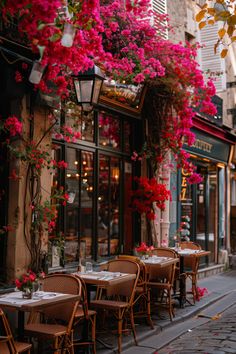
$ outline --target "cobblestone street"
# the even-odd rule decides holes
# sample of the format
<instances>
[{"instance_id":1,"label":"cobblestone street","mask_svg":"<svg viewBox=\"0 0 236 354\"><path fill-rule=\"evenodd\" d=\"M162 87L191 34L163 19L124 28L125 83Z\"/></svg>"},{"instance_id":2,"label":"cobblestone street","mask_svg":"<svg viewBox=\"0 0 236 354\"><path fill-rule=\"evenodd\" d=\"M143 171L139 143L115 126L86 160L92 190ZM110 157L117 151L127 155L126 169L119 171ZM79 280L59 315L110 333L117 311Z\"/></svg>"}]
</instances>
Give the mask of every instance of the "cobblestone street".
<instances>
[{"instance_id":1,"label":"cobblestone street","mask_svg":"<svg viewBox=\"0 0 236 354\"><path fill-rule=\"evenodd\" d=\"M213 354L236 353L236 305L235 305L224 312L214 319L214 317L204 324L191 330L175 340L167 346L158 351L158 354L191 354L198 353Z\"/></svg>"}]
</instances>

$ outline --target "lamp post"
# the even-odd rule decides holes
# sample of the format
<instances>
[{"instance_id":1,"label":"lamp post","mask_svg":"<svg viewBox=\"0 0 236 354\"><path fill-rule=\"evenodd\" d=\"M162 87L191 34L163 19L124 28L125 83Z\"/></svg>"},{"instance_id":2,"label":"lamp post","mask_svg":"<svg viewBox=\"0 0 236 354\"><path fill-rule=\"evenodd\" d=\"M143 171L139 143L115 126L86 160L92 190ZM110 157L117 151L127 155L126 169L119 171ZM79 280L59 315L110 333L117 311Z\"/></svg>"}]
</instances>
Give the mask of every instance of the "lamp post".
<instances>
[{"instance_id":1,"label":"lamp post","mask_svg":"<svg viewBox=\"0 0 236 354\"><path fill-rule=\"evenodd\" d=\"M81 105L84 111L88 111L92 110L93 105L98 103L100 93L103 81L105 77L100 68L95 65L94 66L94 67L81 74L74 78L74 83L78 104Z\"/></svg>"}]
</instances>

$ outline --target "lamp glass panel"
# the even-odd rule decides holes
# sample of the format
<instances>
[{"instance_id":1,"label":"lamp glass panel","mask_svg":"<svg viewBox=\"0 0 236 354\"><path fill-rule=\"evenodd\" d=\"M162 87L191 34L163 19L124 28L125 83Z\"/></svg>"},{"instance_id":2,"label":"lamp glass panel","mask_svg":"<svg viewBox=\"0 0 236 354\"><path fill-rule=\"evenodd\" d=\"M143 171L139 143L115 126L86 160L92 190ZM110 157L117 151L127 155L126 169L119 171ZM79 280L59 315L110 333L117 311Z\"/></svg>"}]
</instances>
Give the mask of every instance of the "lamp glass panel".
<instances>
[{"instance_id":1,"label":"lamp glass panel","mask_svg":"<svg viewBox=\"0 0 236 354\"><path fill-rule=\"evenodd\" d=\"M75 89L76 91L77 99L80 104L81 101L81 92L80 81L78 80L74 80Z\"/></svg>"},{"instance_id":2,"label":"lamp glass panel","mask_svg":"<svg viewBox=\"0 0 236 354\"><path fill-rule=\"evenodd\" d=\"M93 87L93 80L85 80L80 82L81 93L81 102L87 103L91 102L92 91Z\"/></svg>"},{"instance_id":3,"label":"lamp glass panel","mask_svg":"<svg viewBox=\"0 0 236 354\"><path fill-rule=\"evenodd\" d=\"M92 103L97 104L98 102L100 92L102 84L102 81L100 79L96 78L95 79L94 88L93 92Z\"/></svg>"}]
</instances>

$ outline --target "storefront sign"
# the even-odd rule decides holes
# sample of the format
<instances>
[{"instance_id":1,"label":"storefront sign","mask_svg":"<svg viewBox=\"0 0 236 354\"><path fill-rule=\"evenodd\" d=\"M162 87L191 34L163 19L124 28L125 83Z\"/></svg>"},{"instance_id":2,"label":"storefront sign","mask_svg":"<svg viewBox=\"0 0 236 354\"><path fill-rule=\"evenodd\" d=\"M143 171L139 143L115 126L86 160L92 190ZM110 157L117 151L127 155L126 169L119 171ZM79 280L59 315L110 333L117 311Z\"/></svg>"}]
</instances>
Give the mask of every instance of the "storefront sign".
<instances>
[{"instance_id":1,"label":"storefront sign","mask_svg":"<svg viewBox=\"0 0 236 354\"><path fill-rule=\"evenodd\" d=\"M142 85L128 85L124 83L119 83L113 80L105 80L102 86L99 103L105 104L115 108L119 110L124 111L133 115L140 115L144 99L146 88Z\"/></svg>"},{"instance_id":2,"label":"storefront sign","mask_svg":"<svg viewBox=\"0 0 236 354\"><path fill-rule=\"evenodd\" d=\"M188 187L187 181L187 177L189 177L189 173L184 171L184 169L182 169L181 186L181 201L186 201L187 199L187 185Z\"/></svg>"},{"instance_id":3,"label":"storefront sign","mask_svg":"<svg viewBox=\"0 0 236 354\"><path fill-rule=\"evenodd\" d=\"M192 131L195 135L196 139L194 143L191 147L184 145L184 148L189 152L197 154L197 155L221 162L227 163L229 159L230 149L230 144L225 142L206 133L198 131L198 130L193 128Z\"/></svg>"}]
</instances>

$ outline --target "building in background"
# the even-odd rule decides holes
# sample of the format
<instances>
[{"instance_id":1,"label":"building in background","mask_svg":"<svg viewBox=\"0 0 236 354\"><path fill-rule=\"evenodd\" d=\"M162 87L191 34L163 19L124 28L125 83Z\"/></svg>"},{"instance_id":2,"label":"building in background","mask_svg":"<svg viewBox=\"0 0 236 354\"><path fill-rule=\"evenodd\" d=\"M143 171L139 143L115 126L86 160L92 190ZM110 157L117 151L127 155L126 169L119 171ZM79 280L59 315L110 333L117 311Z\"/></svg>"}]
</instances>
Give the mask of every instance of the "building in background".
<instances>
[{"instance_id":1,"label":"building in background","mask_svg":"<svg viewBox=\"0 0 236 354\"><path fill-rule=\"evenodd\" d=\"M202 248L212 251L211 255L204 261L208 264L227 263L227 252L231 252L231 247L235 248L235 234L233 226L235 222L235 195L235 163L235 129L234 125L235 101L235 67L236 63L234 46L232 46L226 59L220 59L219 50L214 54L214 45L217 40L217 24L213 26L207 25L200 31L194 17L199 10L198 5L201 1L194 2L189 0L184 1L178 0L174 2L167 0L153 0L153 8L159 11L166 11L169 16L171 29L168 33L168 38L175 42L188 42L192 44L199 43L203 46L198 52L197 60L205 75L214 79L216 90L216 96L214 96L214 103L217 108L217 115L212 117L197 113L193 123L193 131L196 136L196 141L193 147L186 148L203 179L202 184L191 186L186 184L186 176L184 171L179 171L179 175L171 174L169 182L172 188L176 185L177 189L173 193L172 201L169 206L168 216L166 219L166 212L162 214L164 223L159 226L160 239L165 239L167 232L170 240L174 238L177 230L181 229L181 217L187 215L190 219L190 239L201 244Z\"/></svg>"}]
</instances>

